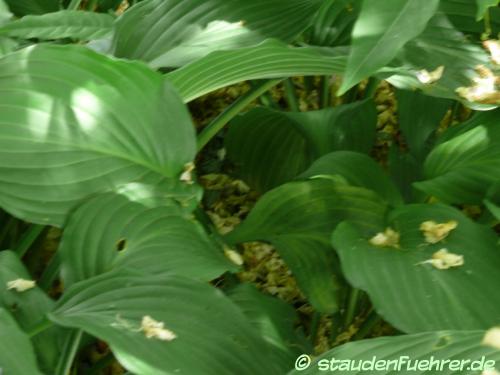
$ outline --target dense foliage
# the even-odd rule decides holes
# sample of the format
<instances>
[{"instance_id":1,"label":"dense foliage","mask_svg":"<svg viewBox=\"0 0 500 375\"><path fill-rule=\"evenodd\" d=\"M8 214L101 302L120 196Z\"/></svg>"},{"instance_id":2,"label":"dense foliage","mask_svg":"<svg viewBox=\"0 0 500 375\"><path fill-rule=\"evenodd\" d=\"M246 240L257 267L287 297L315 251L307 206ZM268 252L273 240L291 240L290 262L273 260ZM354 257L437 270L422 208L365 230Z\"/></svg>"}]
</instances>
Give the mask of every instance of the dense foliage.
<instances>
[{"instance_id":1,"label":"dense foliage","mask_svg":"<svg viewBox=\"0 0 500 375\"><path fill-rule=\"evenodd\" d=\"M413 358L485 359L500 361L500 274L499 222L500 218L500 42L500 10L497 0L86 0L0 0L0 307L0 373L7 375L107 374L115 360L130 374L247 375L319 374L321 359L340 358L350 359L393 358L405 353ZM251 266L265 258L280 266L295 297L285 299L276 286L265 288ZM304 353L318 358L303 372L298 357ZM216 205L232 205L228 218L217 215ZM57 251L43 250L52 233ZM216 102L217 116L208 113L207 104ZM324 346L318 348L320 330Z\"/></svg>"}]
</instances>

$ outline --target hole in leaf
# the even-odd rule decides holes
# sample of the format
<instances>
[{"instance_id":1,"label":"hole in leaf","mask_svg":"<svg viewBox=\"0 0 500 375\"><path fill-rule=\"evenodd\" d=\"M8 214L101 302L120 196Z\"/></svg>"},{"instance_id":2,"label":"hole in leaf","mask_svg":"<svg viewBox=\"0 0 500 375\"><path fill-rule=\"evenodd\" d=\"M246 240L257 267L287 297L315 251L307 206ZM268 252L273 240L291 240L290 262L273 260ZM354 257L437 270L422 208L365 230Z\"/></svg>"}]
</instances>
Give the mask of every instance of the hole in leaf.
<instances>
[{"instance_id":1,"label":"hole in leaf","mask_svg":"<svg viewBox=\"0 0 500 375\"><path fill-rule=\"evenodd\" d=\"M127 240L125 239L120 239L116 244L116 250L120 252L121 251L125 250L127 244Z\"/></svg>"}]
</instances>

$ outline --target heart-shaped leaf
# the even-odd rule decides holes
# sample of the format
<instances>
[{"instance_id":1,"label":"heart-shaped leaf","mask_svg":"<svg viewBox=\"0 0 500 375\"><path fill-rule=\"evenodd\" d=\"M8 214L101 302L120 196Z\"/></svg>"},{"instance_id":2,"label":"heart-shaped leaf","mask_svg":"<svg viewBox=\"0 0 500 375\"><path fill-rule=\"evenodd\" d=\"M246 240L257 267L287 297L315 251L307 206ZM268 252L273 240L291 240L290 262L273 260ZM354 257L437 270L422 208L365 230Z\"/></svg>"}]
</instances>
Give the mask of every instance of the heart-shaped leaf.
<instances>
[{"instance_id":1,"label":"heart-shaped leaf","mask_svg":"<svg viewBox=\"0 0 500 375\"><path fill-rule=\"evenodd\" d=\"M498 308L500 304L500 296L496 290L499 283L500 255L497 237L488 227L476 224L452 207L441 205L407 205L396 209L390 214L389 225L400 234L400 248L374 246L368 241L375 233L368 236L362 234L351 224L346 222L339 225L333 234L332 243L340 257L345 277L356 287L367 291L378 313L394 326L403 331L409 333L447 329L487 329L500 323ZM442 240L433 244L427 242L419 226L426 221L441 223L455 221L458 225ZM440 249L446 249L451 254L463 257L463 264L447 269L439 269L430 262Z\"/></svg>"},{"instance_id":2,"label":"heart-shaped leaf","mask_svg":"<svg viewBox=\"0 0 500 375\"><path fill-rule=\"evenodd\" d=\"M348 218L354 221L364 230L375 230L382 224L386 206L382 199L372 192L362 188L354 187L332 179L316 179L312 180L287 183L266 193L257 203L245 221L226 237L229 242L266 241L274 245L295 276L301 289L314 307L320 311L333 312L338 308L337 293L338 283L335 279L337 272L335 255L328 242L331 231L339 222Z\"/></svg>"},{"instance_id":3,"label":"heart-shaped leaf","mask_svg":"<svg viewBox=\"0 0 500 375\"><path fill-rule=\"evenodd\" d=\"M72 214L65 229L59 251L65 285L69 285L116 268L128 268L146 274L176 273L199 280L208 281L213 279L225 272L234 268L194 220L181 216L177 210L170 206L145 204L116 193L106 193L95 197L86 202ZM144 189L143 185L135 188Z\"/></svg>"},{"instance_id":4,"label":"heart-shaped leaf","mask_svg":"<svg viewBox=\"0 0 500 375\"><path fill-rule=\"evenodd\" d=\"M212 375L257 374L280 374L272 360L273 349L258 335L239 309L218 290L206 284L175 275L169 276L138 275L122 271L98 276L76 284L67 290L50 316L55 323L83 330L107 342L118 360L130 371L138 375L159 375L177 373Z\"/></svg>"},{"instance_id":5,"label":"heart-shaped leaf","mask_svg":"<svg viewBox=\"0 0 500 375\"><path fill-rule=\"evenodd\" d=\"M0 122L0 206L18 217L34 222L62 225L68 212L78 202L91 194L113 188L124 183L156 181L166 178L178 178L184 167L195 156L195 133L187 110L171 87L166 84L161 76L139 63L114 60L98 54L82 46L37 45L9 55L0 60L0 91L6 94L0 96L1 117Z\"/></svg>"}]
</instances>

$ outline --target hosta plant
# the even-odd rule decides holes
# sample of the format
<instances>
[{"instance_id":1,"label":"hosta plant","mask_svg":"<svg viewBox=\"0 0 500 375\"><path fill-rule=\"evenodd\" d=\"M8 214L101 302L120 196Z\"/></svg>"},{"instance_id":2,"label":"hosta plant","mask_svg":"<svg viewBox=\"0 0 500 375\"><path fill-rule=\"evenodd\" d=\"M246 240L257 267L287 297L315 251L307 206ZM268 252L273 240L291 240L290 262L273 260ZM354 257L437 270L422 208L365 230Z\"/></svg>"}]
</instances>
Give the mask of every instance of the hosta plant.
<instances>
[{"instance_id":1,"label":"hosta plant","mask_svg":"<svg viewBox=\"0 0 500 375\"><path fill-rule=\"evenodd\" d=\"M90 0L0 0L0 373L7 375L47 375L127 373L141 375L273 375L334 371L361 373L364 369L338 369L331 360L409 359L480 360L483 366L439 369L440 373L493 373L500 354L500 249L498 240L500 213L500 41L500 11L497 0L154 0L132 1ZM396 373L387 367L376 373Z\"/></svg>"}]
</instances>

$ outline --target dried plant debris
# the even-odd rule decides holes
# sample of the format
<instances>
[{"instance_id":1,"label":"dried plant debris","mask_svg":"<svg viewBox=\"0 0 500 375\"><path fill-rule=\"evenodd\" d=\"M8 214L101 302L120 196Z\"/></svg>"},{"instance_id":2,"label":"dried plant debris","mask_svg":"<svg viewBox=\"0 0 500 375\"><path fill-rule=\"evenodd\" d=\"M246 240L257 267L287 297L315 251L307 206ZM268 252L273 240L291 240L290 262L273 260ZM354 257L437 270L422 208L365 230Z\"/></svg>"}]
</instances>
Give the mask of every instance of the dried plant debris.
<instances>
[{"instance_id":1,"label":"dried plant debris","mask_svg":"<svg viewBox=\"0 0 500 375\"><path fill-rule=\"evenodd\" d=\"M164 327L164 322L160 322L155 320L149 316L143 316L141 323L141 330L147 338L154 338L158 339L162 341L171 341L177 338L176 334L169 330Z\"/></svg>"},{"instance_id":2,"label":"dried plant debris","mask_svg":"<svg viewBox=\"0 0 500 375\"><path fill-rule=\"evenodd\" d=\"M488 68L482 65L476 67L477 76L473 78L471 86L467 87L459 87L456 91L458 95L470 102L475 102L483 104L491 104L495 105L500 104L500 92L498 91L500 84L500 77Z\"/></svg>"},{"instance_id":3,"label":"dried plant debris","mask_svg":"<svg viewBox=\"0 0 500 375\"><path fill-rule=\"evenodd\" d=\"M481 345L482 343L482 345L491 347L500 350L500 327L495 327L488 330L483 338Z\"/></svg>"},{"instance_id":4,"label":"dried plant debris","mask_svg":"<svg viewBox=\"0 0 500 375\"><path fill-rule=\"evenodd\" d=\"M417 73L417 79L423 84L429 85L434 83L438 81L442 76L444 72L445 68L444 66L439 66L434 70L430 72L426 70L422 70Z\"/></svg>"},{"instance_id":5,"label":"dried plant debris","mask_svg":"<svg viewBox=\"0 0 500 375\"><path fill-rule=\"evenodd\" d=\"M239 266L242 266L244 262L243 257L236 251L226 246L224 246L224 253L227 258L233 263Z\"/></svg>"},{"instance_id":6,"label":"dried plant debris","mask_svg":"<svg viewBox=\"0 0 500 375\"><path fill-rule=\"evenodd\" d=\"M195 168L195 164L193 162L189 162L191 163L187 163L184 167L184 170L179 179L181 179L179 180L188 184L192 184L194 183L192 173L193 172Z\"/></svg>"},{"instance_id":7,"label":"dried plant debris","mask_svg":"<svg viewBox=\"0 0 500 375\"><path fill-rule=\"evenodd\" d=\"M450 252L445 248L443 248L433 254L431 259L424 261L418 264L431 264L435 268L441 270L445 270L454 267L461 267L464 263L464 259L463 255L455 254Z\"/></svg>"},{"instance_id":8,"label":"dried plant debris","mask_svg":"<svg viewBox=\"0 0 500 375\"><path fill-rule=\"evenodd\" d=\"M7 289L10 290L14 290L17 292L23 292L31 289L35 287L36 286L36 282L32 280L28 280L20 278L7 282Z\"/></svg>"},{"instance_id":9,"label":"dried plant debris","mask_svg":"<svg viewBox=\"0 0 500 375\"><path fill-rule=\"evenodd\" d=\"M426 221L420 224L420 229L423 233L426 242L430 244L434 244L441 241L447 237L451 231L455 229L458 226L458 222L454 220L449 221L444 223L438 223L434 221Z\"/></svg>"},{"instance_id":10,"label":"dried plant debris","mask_svg":"<svg viewBox=\"0 0 500 375\"><path fill-rule=\"evenodd\" d=\"M380 247L388 247L399 248L400 233L389 227L383 232L379 232L369 240L370 244Z\"/></svg>"},{"instance_id":11,"label":"dried plant debris","mask_svg":"<svg viewBox=\"0 0 500 375\"><path fill-rule=\"evenodd\" d=\"M484 47L487 49L491 57L491 61L496 65L500 65L500 41L498 40L487 40L483 42Z\"/></svg>"}]
</instances>

